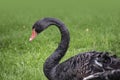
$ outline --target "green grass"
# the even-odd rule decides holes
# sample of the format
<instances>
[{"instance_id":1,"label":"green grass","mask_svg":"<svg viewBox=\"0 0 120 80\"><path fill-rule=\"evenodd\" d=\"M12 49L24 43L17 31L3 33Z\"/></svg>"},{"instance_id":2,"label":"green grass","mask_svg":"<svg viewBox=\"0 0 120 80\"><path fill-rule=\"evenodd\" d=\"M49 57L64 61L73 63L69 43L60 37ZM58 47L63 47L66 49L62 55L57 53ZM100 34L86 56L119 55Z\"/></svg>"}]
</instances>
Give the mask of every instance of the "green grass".
<instances>
[{"instance_id":1,"label":"green grass","mask_svg":"<svg viewBox=\"0 0 120 80\"><path fill-rule=\"evenodd\" d=\"M93 50L102 51L108 51L119 56L120 56L120 5L119 7L120 2L116 0L105 0L107 1L101 0L102 1L94 0L89 1L85 0L68 1L60 0L61 1L54 0L50 1L44 0L45 1L40 0L28 1L29 0L23 1L24 0L19 1L11 0L12 1L1 0L0 3L0 80L47 80L44 75L43 70L43 64L46 58L54 51L58 44L60 40L60 34L58 30L55 26L52 26L38 36L33 42L29 42L29 38L31 34L31 28L35 21L45 17L54 17L59 19L65 23L69 30L71 39L70 46L65 56L62 60L61 62L67 59L72 56L77 54L80 52L84 52Z\"/></svg>"}]
</instances>

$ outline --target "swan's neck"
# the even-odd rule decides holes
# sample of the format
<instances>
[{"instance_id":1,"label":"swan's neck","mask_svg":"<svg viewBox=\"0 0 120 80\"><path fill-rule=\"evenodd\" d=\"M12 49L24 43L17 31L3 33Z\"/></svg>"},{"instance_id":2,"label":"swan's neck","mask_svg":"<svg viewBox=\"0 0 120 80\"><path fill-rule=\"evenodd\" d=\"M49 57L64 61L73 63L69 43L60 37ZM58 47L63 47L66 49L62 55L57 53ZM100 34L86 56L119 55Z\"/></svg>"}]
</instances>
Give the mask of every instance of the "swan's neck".
<instances>
[{"instance_id":1,"label":"swan's neck","mask_svg":"<svg viewBox=\"0 0 120 80\"><path fill-rule=\"evenodd\" d=\"M68 30L63 23L58 20L52 19L51 19L47 21L46 20L47 24L46 22L47 26L54 25L56 25L59 29L61 33L61 42L60 42L58 47L50 57L48 57L44 65L44 72L47 77L49 77L49 74L54 67L58 64L59 64L59 62L61 59L65 54L68 48L69 44L70 38Z\"/></svg>"}]
</instances>

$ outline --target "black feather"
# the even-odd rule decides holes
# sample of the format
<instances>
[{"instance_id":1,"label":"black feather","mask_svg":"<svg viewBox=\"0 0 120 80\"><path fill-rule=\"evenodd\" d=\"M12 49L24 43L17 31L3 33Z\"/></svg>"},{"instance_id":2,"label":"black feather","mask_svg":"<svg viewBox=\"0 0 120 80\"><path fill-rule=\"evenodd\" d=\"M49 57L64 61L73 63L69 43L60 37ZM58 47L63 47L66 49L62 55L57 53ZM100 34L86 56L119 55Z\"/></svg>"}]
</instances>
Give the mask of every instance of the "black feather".
<instances>
[{"instance_id":1,"label":"black feather","mask_svg":"<svg viewBox=\"0 0 120 80\"><path fill-rule=\"evenodd\" d=\"M44 19L37 21L33 26L33 30L34 28L36 32L39 33L43 31L51 25L56 25L60 31L61 33L61 41L59 45L55 51L54 51L52 55L48 57L44 65L44 72L46 76L49 80L82 80L83 78L96 73L101 72L117 69L120 69L120 61L117 57L113 56L110 56L108 52L98 52L94 51L82 53L79 54L70 58L64 62L63 63L59 63L62 58L65 54L69 46L70 36L69 37L69 32L65 25L60 21L58 19L52 18L44 18ZM116 74L115 72L114 74Z\"/></svg>"}]
</instances>

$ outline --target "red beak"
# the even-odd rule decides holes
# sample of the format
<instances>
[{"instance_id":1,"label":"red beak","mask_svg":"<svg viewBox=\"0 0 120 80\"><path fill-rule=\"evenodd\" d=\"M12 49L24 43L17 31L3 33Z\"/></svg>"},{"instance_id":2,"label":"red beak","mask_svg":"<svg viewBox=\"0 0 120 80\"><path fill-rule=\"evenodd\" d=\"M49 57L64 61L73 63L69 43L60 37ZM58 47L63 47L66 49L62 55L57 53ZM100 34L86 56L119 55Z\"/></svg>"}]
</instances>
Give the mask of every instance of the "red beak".
<instances>
[{"instance_id":1,"label":"red beak","mask_svg":"<svg viewBox=\"0 0 120 80\"><path fill-rule=\"evenodd\" d=\"M32 31L32 34L29 40L30 41L32 41L37 35L37 33L34 28Z\"/></svg>"}]
</instances>

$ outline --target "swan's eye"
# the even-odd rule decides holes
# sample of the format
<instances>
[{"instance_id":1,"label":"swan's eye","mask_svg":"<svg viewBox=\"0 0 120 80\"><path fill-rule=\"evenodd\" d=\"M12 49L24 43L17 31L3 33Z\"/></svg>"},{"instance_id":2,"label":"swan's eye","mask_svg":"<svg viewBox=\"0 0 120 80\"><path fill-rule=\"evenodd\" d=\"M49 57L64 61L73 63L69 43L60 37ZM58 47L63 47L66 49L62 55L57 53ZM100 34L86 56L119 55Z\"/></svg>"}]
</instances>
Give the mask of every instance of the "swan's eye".
<instances>
[{"instance_id":1,"label":"swan's eye","mask_svg":"<svg viewBox=\"0 0 120 80\"><path fill-rule=\"evenodd\" d=\"M32 29L35 29L35 26L33 26Z\"/></svg>"}]
</instances>

